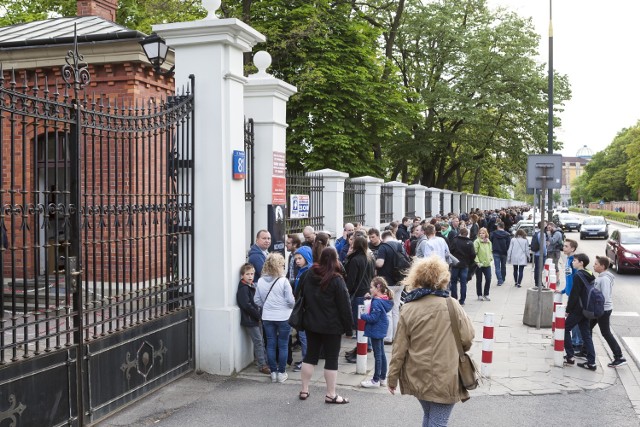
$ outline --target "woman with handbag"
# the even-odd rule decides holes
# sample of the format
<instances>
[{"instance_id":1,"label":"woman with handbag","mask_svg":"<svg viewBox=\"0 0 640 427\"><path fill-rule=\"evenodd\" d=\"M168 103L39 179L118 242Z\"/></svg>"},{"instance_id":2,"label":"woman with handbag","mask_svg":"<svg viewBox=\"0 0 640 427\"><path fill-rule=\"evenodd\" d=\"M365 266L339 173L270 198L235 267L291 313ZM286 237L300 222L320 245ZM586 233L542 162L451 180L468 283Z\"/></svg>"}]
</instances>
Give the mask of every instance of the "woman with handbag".
<instances>
[{"instance_id":1,"label":"woman with handbag","mask_svg":"<svg viewBox=\"0 0 640 427\"><path fill-rule=\"evenodd\" d=\"M295 302L291 286L285 275L285 262L283 256L279 253L270 253L266 258L260 278L257 283L254 301L262 310L262 318L267 344L267 358L271 374L272 382L284 383L289 375L285 372L287 361L289 336L291 328L287 323ZM278 356L276 358L276 347Z\"/></svg>"},{"instance_id":2,"label":"woman with handbag","mask_svg":"<svg viewBox=\"0 0 640 427\"><path fill-rule=\"evenodd\" d=\"M529 246L525 231L522 229L518 229L514 239L511 239L507 254L507 263L513 266L513 273L515 285L516 287L520 288L522 283L524 267L529 264Z\"/></svg>"},{"instance_id":3,"label":"woman with handbag","mask_svg":"<svg viewBox=\"0 0 640 427\"><path fill-rule=\"evenodd\" d=\"M347 404L349 400L337 394L336 389L338 361L342 335L346 333L349 337L352 333L352 319L350 303L347 288L341 273L342 269L333 247L323 249L318 260L303 276L300 280L302 284L300 290L304 303L304 311L302 323L307 336L307 353L303 360L301 373L302 389L299 394L299 400L306 400L309 396L309 384L315 367L318 363L321 348L323 348L325 358L324 375L326 386L325 403L336 404Z\"/></svg>"},{"instance_id":4,"label":"woman with handbag","mask_svg":"<svg viewBox=\"0 0 640 427\"><path fill-rule=\"evenodd\" d=\"M459 332L461 350L466 352L470 349L474 335L472 322L457 301L449 296L447 289L450 279L449 266L436 255L428 258L415 260L406 278L403 282L408 292L400 316L397 333L393 344L391 360L387 377L389 391L394 395L399 383L402 394L414 395L419 401L424 411L423 426L440 426L447 425L454 404L469 398L468 392L464 387L459 376L460 356L456 337L453 328Z\"/></svg>"}]
</instances>

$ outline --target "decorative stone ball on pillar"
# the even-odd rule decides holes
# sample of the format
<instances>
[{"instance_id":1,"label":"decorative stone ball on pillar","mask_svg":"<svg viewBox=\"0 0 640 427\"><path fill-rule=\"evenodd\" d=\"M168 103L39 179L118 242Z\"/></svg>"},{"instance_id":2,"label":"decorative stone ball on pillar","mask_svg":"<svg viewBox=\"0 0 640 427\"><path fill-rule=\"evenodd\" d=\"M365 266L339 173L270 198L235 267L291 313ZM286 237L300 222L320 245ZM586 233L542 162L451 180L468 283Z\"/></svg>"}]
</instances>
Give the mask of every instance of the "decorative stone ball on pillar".
<instances>
[{"instance_id":1,"label":"decorative stone ball on pillar","mask_svg":"<svg viewBox=\"0 0 640 427\"><path fill-rule=\"evenodd\" d=\"M204 19L218 19L216 12L220 7L221 5L221 0L202 0L202 4L205 9L208 13L207 17Z\"/></svg>"},{"instance_id":2,"label":"decorative stone ball on pillar","mask_svg":"<svg viewBox=\"0 0 640 427\"><path fill-rule=\"evenodd\" d=\"M253 58L253 62L258 70L258 72L252 76L257 77L271 77L271 75L265 71L271 66L272 62L272 57L268 52L264 51L260 51L255 54Z\"/></svg>"}]
</instances>

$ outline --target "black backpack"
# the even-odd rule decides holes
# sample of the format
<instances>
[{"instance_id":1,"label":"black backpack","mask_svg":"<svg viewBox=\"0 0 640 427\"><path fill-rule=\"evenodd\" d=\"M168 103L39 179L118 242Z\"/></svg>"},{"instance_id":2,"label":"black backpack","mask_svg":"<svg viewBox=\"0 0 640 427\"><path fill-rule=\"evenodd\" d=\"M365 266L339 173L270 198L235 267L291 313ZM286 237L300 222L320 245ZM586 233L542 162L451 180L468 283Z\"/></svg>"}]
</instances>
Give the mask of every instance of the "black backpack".
<instances>
[{"instance_id":1,"label":"black backpack","mask_svg":"<svg viewBox=\"0 0 640 427\"><path fill-rule=\"evenodd\" d=\"M604 296L600 290L595 287L593 283L588 282L585 280L585 285L587 298L586 303L583 307L582 297L579 298L579 302L582 309L582 315L588 319L596 319L600 317L604 314L604 306L605 300Z\"/></svg>"},{"instance_id":2,"label":"black backpack","mask_svg":"<svg viewBox=\"0 0 640 427\"><path fill-rule=\"evenodd\" d=\"M402 281L406 277L407 271L411 266L411 261L405 252L403 247L399 242L395 246L389 243L383 243L393 250L394 255L393 258L393 265L391 271L391 278L394 282L396 284Z\"/></svg>"},{"instance_id":3,"label":"black backpack","mask_svg":"<svg viewBox=\"0 0 640 427\"><path fill-rule=\"evenodd\" d=\"M539 232L535 232L532 238L531 244L530 248L532 252L538 252L540 249Z\"/></svg>"}]
</instances>

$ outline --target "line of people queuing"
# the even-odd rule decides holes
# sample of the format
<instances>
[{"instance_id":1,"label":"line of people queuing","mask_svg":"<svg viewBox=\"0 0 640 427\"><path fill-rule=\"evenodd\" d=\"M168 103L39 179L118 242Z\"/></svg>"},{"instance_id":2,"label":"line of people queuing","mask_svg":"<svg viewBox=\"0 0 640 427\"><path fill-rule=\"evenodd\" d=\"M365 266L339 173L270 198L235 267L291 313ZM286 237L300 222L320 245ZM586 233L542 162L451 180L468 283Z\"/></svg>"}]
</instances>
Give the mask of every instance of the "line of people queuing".
<instances>
[{"instance_id":1,"label":"line of people queuing","mask_svg":"<svg viewBox=\"0 0 640 427\"><path fill-rule=\"evenodd\" d=\"M384 350L384 344L393 344L392 354L409 351L398 337L406 337L401 318L412 310L399 311L402 304L420 299L422 294L450 297L461 305L465 304L468 282L475 276L478 301L489 301L493 263L498 287L507 281L507 265L513 265L513 286L521 287L524 267L530 262L530 251L537 255L541 250L557 264L560 259L559 253L572 245L550 224L546 227L545 246L540 248L540 232L535 233L530 247L525 233L520 229L513 237L507 230L527 213L519 210L490 212L476 211L469 214L437 216L429 221L407 217L392 223L382 232L375 228L365 229L357 224L345 224L342 234L331 248L328 234L305 227L302 240L295 234L287 236L286 247L291 255L287 264L280 254L267 252L271 242L269 232L261 229L249 253L249 259L241 271L242 279L238 289L238 304L242 312L242 325L248 329L254 344L255 359L260 371L271 376L272 382L286 382L286 366L292 365L294 371L301 371L302 387L299 398L305 401L309 396L309 381L320 357L325 359L324 372L326 387L325 403L348 404L348 399L338 395L335 389L338 362L342 335L353 336L358 316L358 307L370 299L369 311L363 314L369 350L373 352L375 363L372 377L360 383L363 388L387 387L394 393L400 371L408 368L394 363L394 356L388 366ZM592 323L583 321L572 307L576 300L568 279L564 292L570 296L568 326L586 336L597 322L616 359L609 366L614 367L626 363L606 321L611 312L611 291L608 292L608 316ZM292 362L292 331L287 322L296 300L305 296L305 330L296 332L302 355L302 361ZM581 348L575 357L585 356L588 370L595 366L591 336L575 344ZM421 396L419 391L412 392L420 401L451 404L465 398L464 391L456 389L456 397ZM412 258L413 264L407 277L399 279L394 268L399 253ZM598 259L596 270L604 268L601 281L610 291L613 281L606 273L607 261ZM344 354L348 362L356 363L356 348ZM576 263L584 268L588 263L581 254ZM566 361L570 365L574 355L568 348ZM434 407L423 405L426 418ZM582 295L583 287L575 286L575 295ZM562 250L558 251L558 241L563 242ZM261 329L267 339L264 347ZM474 335L472 327L465 337ZM575 260L567 256L569 266Z\"/></svg>"}]
</instances>

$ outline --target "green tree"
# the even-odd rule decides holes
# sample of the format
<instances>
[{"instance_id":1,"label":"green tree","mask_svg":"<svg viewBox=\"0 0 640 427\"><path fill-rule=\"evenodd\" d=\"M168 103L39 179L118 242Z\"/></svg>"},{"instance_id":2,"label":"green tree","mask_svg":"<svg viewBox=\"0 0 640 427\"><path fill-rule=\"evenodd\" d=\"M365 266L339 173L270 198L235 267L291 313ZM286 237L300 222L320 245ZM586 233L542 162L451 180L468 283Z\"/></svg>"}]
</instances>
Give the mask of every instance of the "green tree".
<instances>
[{"instance_id":1,"label":"green tree","mask_svg":"<svg viewBox=\"0 0 640 427\"><path fill-rule=\"evenodd\" d=\"M329 167L347 172L353 176L364 175L385 176L389 165L389 158L376 157L375 147L391 146L406 135L415 115L404 99L402 86L392 77L384 79L385 61L379 54L378 40L382 31L352 12L352 5L347 2L336 2L299 0L287 1L273 0L268 2L252 3L250 11L251 25L267 36L267 42L255 49L266 49L273 58L272 72L276 76L296 86L299 92L290 99L288 106L287 163L290 169L311 170ZM225 12L237 17L240 7L227 4Z\"/></svg>"},{"instance_id":2,"label":"green tree","mask_svg":"<svg viewBox=\"0 0 640 427\"><path fill-rule=\"evenodd\" d=\"M592 200L627 200L635 198L635 192L627 183L627 179L629 158L626 151L627 147L634 141L634 136L638 133L633 129L624 129L618 133L610 145L604 150L595 154L592 159L585 167L585 180L588 182L586 186L589 195Z\"/></svg>"},{"instance_id":3,"label":"green tree","mask_svg":"<svg viewBox=\"0 0 640 427\"><path fill-rule=\"evenodd\" d=\"M410 156L419 165L417 178L425 185L469 190L477 192L497 177L490 170L497 166L500 178L508 171L523 171L526 167L526 153L546 151L546 71L534 61L539 39L530 22L504 10L490 11L485 0L444 0L430 3L414 2L407 8L398 37L395 59L402 73L404 83L410 90L410 100L422 107L422 120L415 125L413 141L402 148L404 157ZM566 77L556 75L556 103L559 109L569 95Z\"/></svg>"},{"instance_id":4,"label":"green tree","mask_svg":"<svg viewBox=\"0 0 640 427\"><path fill-rule=\"evenodd\" d=\"M587 189L587 185L588 183L586 174L582 174L576 177L572 182L571 189L571 197L574 203L575 204L582 203L587 204L592 201L594 201Z\"/></svg>"},{"instance_id":5,"label":"green tree","mask_svg":"<svg viewBox=\"0 0 640 427\"><path fill-rule=\"evenodd\" d=\"M640 121L628 131L630 140L625 150L626 154L628 158L626 182L632 193L630 198L633 198L633 191L636 197L640 197Z\"/></svg>"}]
</instances>

